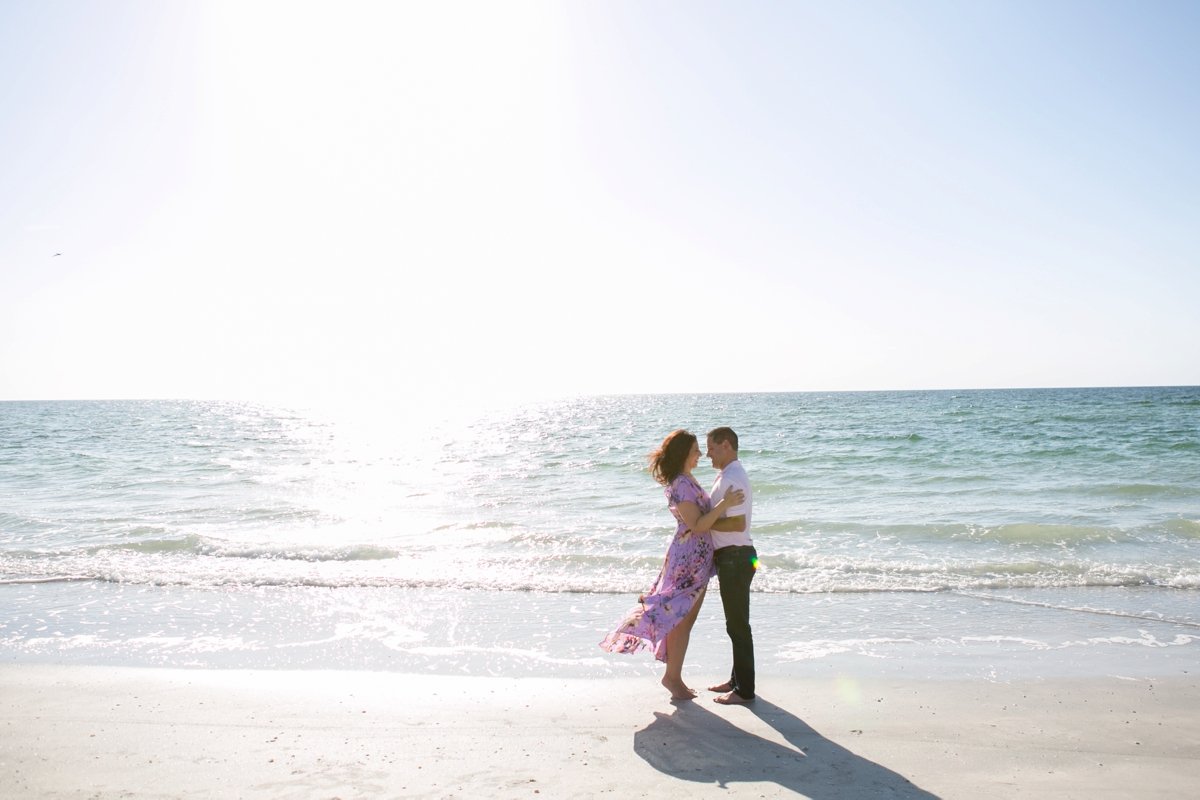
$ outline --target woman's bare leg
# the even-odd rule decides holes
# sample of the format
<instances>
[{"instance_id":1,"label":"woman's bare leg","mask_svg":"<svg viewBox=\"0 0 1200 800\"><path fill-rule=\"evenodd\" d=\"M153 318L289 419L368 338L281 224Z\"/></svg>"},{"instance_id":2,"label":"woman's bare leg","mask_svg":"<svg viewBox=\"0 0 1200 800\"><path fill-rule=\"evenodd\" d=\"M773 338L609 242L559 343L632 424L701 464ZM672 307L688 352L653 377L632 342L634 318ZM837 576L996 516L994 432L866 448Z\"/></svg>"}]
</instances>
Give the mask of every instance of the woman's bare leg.
<instances>
[{"instance_id":1,"label":"woman's bare leg","mask_svg":"<svg viewBox=\"0 0 1200 800\"><path fill-rule=\"evenodd\" d=\"M667 636L667 663L666 670L661 682L671 693L673 699L685 700L694 698L697 694L685 684L682 678L682 669L690 639L690 634L697 618L706 593L706 588L701 590L691 610Z\"/></svg>"}]
</instances>

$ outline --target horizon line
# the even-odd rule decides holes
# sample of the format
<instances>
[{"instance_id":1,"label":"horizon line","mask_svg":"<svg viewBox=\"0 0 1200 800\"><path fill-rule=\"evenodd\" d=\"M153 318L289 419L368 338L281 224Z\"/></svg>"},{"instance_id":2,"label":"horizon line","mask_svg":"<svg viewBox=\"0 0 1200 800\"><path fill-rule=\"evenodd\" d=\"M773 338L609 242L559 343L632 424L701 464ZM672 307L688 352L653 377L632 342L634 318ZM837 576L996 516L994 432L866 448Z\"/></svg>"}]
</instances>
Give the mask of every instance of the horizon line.
<instances>
[{"instance_id":1,"label":"horizon line","mask_svg":"<svg viewBox=\"0 0 1200 800\"><path fill-rule=\"evenodd\" d=\"M1200 384L1173 384L1160 384L1061 385L912 388L848 389L793 389L706 391L654 391L580 392L518 398L513 398L511 402L544 402L592 397L687 396L779 395L798 394L862 394L1029 391L1113 390L1122 389L1189 389L1200 388ZM190 397L163 395L159 396L121 396L0 398L0 403L111 402L211 402L265 404L327 404L330 398L196 396Z\"/></svg>"}]
</instances>

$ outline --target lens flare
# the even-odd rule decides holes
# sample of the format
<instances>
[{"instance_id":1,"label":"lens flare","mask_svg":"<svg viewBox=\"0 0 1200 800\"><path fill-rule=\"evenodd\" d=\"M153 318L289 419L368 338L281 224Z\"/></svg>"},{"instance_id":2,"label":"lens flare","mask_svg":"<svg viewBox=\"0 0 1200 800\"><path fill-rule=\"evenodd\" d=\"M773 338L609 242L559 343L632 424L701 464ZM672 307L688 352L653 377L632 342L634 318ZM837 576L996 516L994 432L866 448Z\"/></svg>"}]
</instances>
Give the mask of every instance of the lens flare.
<instances>
[{"instance_id":1,"label":"lens flare","mask_svg":"<svg viewBox=\"0 0 1200 800\"><path fill-rule=\"evenodd\" d=\"M838 676L835 680L835 692L842 701L854 706L861 705L862 693L860 685L854 678L845 676Z\"/></svg>"}]
</instances>

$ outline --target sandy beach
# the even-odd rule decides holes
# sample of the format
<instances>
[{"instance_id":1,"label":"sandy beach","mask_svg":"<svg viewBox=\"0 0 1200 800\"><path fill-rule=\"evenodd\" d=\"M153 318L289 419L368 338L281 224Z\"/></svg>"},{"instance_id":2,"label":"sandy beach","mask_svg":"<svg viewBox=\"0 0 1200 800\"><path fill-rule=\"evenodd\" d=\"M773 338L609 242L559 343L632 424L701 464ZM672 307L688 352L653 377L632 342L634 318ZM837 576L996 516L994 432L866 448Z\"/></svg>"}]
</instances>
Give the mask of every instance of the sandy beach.
<instances>
[{"instance_id":1,"label":"sandy beach","mask_svg":"<svg viewBox=\"0 0 1200 800\"><path fill-rule=\"evenodd\" d=\"M643 680L520 679L322 671L258 671L11 665L0 668L0 781L8 798L223 797L368 798L669 796L846 798L1179 797L1194 791L1200 758L1200 681L1190 674L1156 680L1112 677L1008 683L923 680L771 679L753 707L720 707L704 692L696 702L673 705L660 688Z\"/></svg>"}]
</instances>

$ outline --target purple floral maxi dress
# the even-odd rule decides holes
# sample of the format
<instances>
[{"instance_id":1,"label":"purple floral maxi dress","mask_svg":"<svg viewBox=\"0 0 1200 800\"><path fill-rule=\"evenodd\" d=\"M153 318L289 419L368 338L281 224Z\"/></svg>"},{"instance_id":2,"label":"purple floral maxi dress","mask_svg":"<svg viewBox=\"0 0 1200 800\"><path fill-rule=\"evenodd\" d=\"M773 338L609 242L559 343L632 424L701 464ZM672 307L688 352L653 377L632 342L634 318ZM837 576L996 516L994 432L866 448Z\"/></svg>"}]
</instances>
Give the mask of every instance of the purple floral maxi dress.
<instances>
[{"instance_id":1,"label":"purple floral maxi dress","mask_svg":"<svg viewBox=\"0 0 1200 800\"><path fill-rule=\"evenodd\" d=\"M616 653L634 653L651 646L657 660L665 662L667 658L667 635L689 613L716 572L714 563L711 533L692 533L678 512L678 504L687 501L695 503L704 514L711 510L711 499L693 478L683 473L664 489L670 510L677 521L676 532L667 552L663 567L652 587L639 598L639 603L626 616L622 623L599 644L604 650Z\"/></svg>"}]
</instances>

